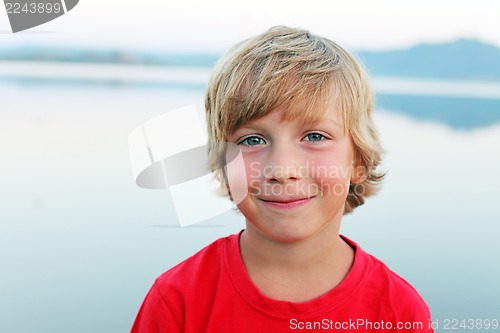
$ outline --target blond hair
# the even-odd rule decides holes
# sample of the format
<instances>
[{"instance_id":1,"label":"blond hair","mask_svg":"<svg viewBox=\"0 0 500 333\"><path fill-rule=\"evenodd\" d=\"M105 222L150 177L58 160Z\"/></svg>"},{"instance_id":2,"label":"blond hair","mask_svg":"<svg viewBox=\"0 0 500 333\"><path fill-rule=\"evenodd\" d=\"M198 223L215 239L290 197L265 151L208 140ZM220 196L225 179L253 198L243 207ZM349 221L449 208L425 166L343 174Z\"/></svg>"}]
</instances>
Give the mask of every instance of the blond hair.
<instances>
[{"instance_id":1,"label":"blond hair","mask_svg":"<svg viewBox=\"0 0 500 333\"><path fill-rule=\"evenodd\" d=\"M335 98L341 109L344 122L344 128L353 140L356 159L367 179L358 184L351 184L345 205L344 214L351 212L354 208L364 203L365 198L375 193L384 175L376 171L381 161L382 149L372 118L373 104L373 94L365 71L352 55L330 40L312 34L305 30L280 26L276 26L257 36L240 42L227 52L218 62L208 84L205 99L205 104L207 116L209 156L210 168L221 182L221 187L225 189L227 185L224 172L225 156L225 143L227 137L247 122L264 116L276 108L284 110L284 119L294 119L309 124L319 121L323 116L329 102Z\"/></svg>"}]
</instances>

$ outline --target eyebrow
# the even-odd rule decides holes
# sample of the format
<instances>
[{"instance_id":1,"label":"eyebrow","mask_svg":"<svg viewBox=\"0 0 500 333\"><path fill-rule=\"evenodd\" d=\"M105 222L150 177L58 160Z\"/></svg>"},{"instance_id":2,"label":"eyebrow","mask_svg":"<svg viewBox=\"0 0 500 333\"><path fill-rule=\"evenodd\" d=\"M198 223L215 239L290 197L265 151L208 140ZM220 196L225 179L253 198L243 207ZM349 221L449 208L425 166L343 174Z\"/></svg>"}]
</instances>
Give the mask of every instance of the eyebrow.
<instances>
[{"instance_id":1,"label":"eyebrow","mask_svg":"<svg viewBox=\"0 0 500 333\"><path fill-rule=\"evenodd\" d=\"M327 122L331 124L332 124L340 129L343 129L344 127L342 123L331 117L327 117L319 120L315 122L312 122L311 125L314 126L315 124L319 124L323 122ZM240 129L242 128L255 129L260 129L260 126L261 127L259 123L260 119L254 119L249 121L237 128L235 132Z\"/></svg>"},{"instance_id":2,"label":"eyebrow","mask_svg":"<svg viewBox=\"0 0 500 333\"><path fill-rule=\"evenodd\" d=\"M320 120L311 124L313 126L316 124L320 124L327 123L332 125L338 128L339 129L344 129L344 128L343 124L335 119L331 118L332 117L328 117L326 118L320 119Z\"/></svg>"},{"instance_id":3,"label":"eyebrow","mask_svg":"<svg viewBox=\"0 0 500 333\"><path fill-rule=\"evenodd\" d=\"M247 123L239 127L232 133L229 135L231 136L238 132L242 130L248 130L257 131L262 130L262 127L260 126Z\"/></svg>"}]
</instances>

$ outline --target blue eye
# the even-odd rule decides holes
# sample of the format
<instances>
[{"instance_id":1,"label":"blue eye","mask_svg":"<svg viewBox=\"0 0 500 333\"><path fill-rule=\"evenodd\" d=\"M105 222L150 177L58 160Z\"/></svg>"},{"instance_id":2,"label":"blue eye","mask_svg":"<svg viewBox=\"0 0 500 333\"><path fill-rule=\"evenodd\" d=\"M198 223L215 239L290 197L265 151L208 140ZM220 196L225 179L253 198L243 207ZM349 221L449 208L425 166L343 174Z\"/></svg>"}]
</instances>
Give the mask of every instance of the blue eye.
<instances>
[{"instance_id":1,"label":"blue eye","mask_svg":"<svg viewBox=\"0 0 500 333\"><path fill-rule=\"evenodd\" d=\"M321 134L317 133L310 133L305 136L305 138L307 141L316 142L321 141L325 139L325 136Z\"/></svg>"},{"instance_id":2,"label":"blue eye","mask_svg":"<svg viewBox=\"0 0 500 333\"><path fill-rule=\"evenodd\" d=\"M265 143L263 139L260 138L255 136L251 136L246 138L239 143L240 145L249 146L253 146L263 144Z\"/></svg>"}]
</instances>

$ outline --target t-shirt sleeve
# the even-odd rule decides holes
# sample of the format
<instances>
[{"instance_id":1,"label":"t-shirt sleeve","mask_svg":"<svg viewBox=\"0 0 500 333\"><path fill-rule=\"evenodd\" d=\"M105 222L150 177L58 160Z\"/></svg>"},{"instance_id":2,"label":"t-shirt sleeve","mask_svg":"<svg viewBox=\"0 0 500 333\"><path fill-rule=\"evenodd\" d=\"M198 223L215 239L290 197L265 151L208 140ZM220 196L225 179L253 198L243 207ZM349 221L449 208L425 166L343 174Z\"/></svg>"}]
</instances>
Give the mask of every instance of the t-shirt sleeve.
<instances>
[{"instance_id":1,"label":"t-shirt sleeve","mask_svg":"<svg viewBox=\"0 0 500 333\"><path fill-rule=\"evenodd\" d=\"M402 313L401 317L402 321L400 325L404 325L397 331L406 333L410 332L433 333L430 309L422 298L414 288L409 283L408 285L409 293L405 296L401 295L400 299L399 308Z\"/></svg>"},{"instance_id":2,"label":"t-shirt sleeve","mask_svg":"<svg viewBox=\"0 0 500 333\"><path fill-rule=\"evenodd\" d=\"M396 331L398 332L407 333L411 332L428 333L434 333L434 329L432 328L432 324L430 311L426 304L422 300L420 304L415 304L415 309L408 309L407 317L404 317L404 320L399 323L399 325L403 325Z\"/></svg>"},{"instance_id":3,"label":"t-shirt sleeve","mask_svg":"<svg viewBox=\"0 0 500 333\"><path fill-rule=\"evenodd\" d=\"M164 299L156 282L155 282L143 302L132 327L131 333L180 333L181 329L179 324L167 302Z\"/></svg>"}]
</instances>

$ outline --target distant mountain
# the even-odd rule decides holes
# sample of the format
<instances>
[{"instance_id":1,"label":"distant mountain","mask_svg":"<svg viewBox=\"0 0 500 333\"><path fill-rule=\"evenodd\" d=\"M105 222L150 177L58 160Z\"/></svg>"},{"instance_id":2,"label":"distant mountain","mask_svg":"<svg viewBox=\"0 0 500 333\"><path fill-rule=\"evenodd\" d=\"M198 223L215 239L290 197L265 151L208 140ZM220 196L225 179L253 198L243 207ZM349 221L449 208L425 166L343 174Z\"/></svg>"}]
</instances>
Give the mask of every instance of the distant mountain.
<instances>
[{"instance_id":1,"label":"distant mountain","mask_svg":"<svg viewBox=\"0 0 500 333\"><path fill-rule=\"evenodd\" d=\"M443 44L423 44L404 50L380 52L359 52L358 56L365 64L371 76L382 76L407 77L425 79L472 80L500 82L500 48L473 40L460 40ZM468 96L435 96L423 94L414 94L377 92L376 103L378 109L404 114L416 120L443 124L457 130L470 130L500 124L500 98L472 98Z\"/></svg>"},{"instance_id":2,"label":"distant mountain","mask_svg":"<svg viewBox=\"0 0 500 333\"><path fill-rule=\"evenodd\" d=\"M393 76L423 78L456 79L491 80L500 81L500 48L474 40L461 39L453 42L442 44L423 44L403 50L376 52L359 52L358 56L365 64L370 74L376 76Z\"/></svg>"},{"instance_id":3,"label":"distant mountain","mask_svg":"<svg viewBox=\"0 0 500 333\"><path fill-rule=\"evenodd\" d=\"M370 74L376 76L391 76L425 78L456 79L487 80L500 81L500 48L474 40L461 39L453 42L442 44L423 44L404 50L373 52L359 51L358 55L365 63ZM22 47L13 49L0 49L0 60L50 61L61 62L123 63L168 66L184 66L213 67L220 55L207 53L158 53L123 50L100 50L32 47Z\"/></svg>"},{"instance_id":4,"label":"distant mountain","mask_svg":"<svg viewBox=\"0 0 500 333\"><path fill-rule=\"evenodd\" d=\"M120 64L137 64L148 65L202 67L213 67L216 61L220 57L218 54L202 53L180 53L182 52L157 53L136 51L118 50L67 49L61 48L25 47L20 47L8 50L0 50L0 60L42 61L57 62L107 63Z\"/></svg>"}]
</instances>

